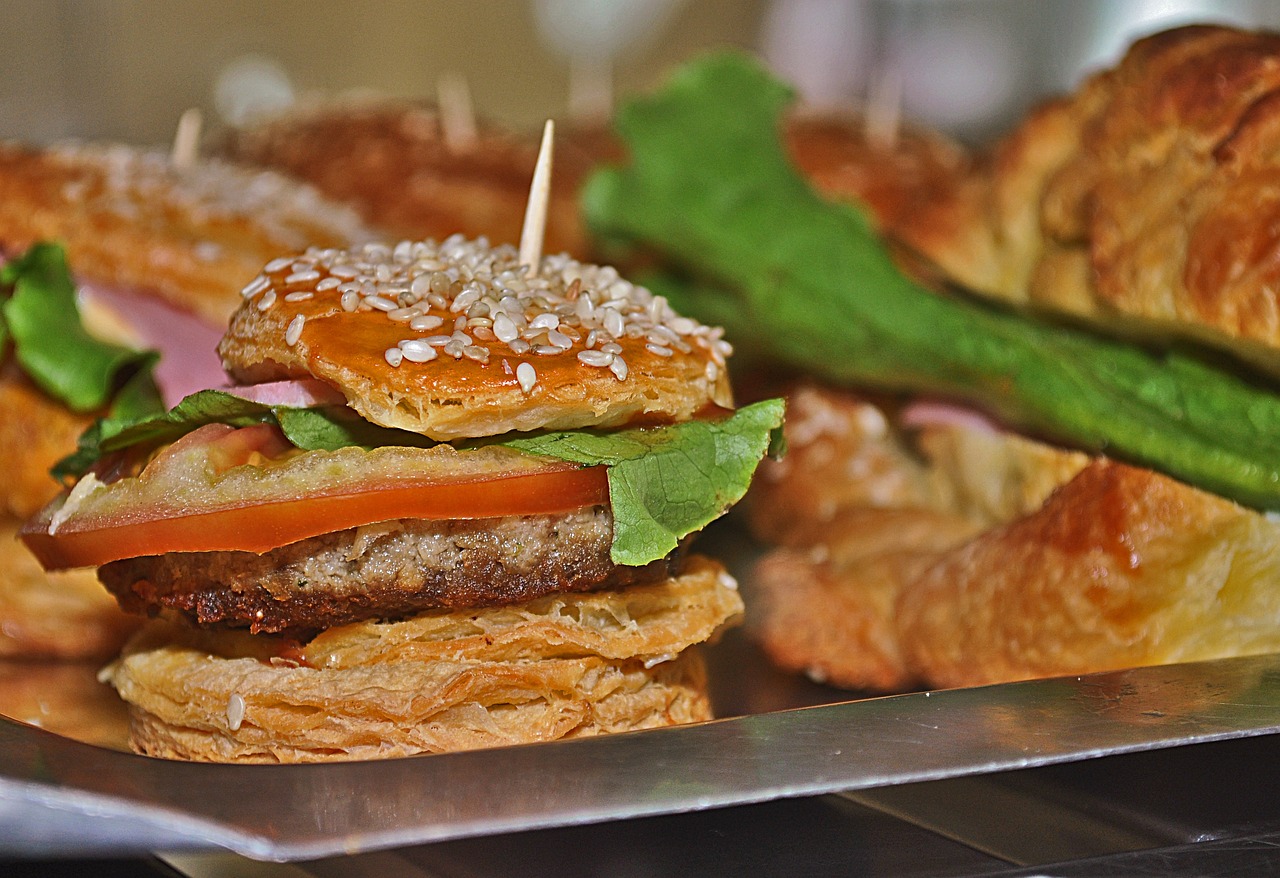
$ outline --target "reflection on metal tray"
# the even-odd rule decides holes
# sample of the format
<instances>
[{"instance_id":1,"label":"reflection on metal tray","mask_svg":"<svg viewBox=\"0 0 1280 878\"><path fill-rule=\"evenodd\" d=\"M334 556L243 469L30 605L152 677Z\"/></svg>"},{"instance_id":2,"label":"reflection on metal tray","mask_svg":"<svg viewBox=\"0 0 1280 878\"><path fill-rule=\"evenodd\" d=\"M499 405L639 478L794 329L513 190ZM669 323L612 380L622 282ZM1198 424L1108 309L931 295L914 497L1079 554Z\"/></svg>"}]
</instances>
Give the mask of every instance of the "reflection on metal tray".
<instances>
[{"instance_id":1,"label":"reflection on metal tray","mask_svg":"<svg viewBox=\"0 0 1280 878\"><path fill-rule=\"evenodd\" d=\"M12 722L0 722L0 841L13 853L223 848L261 859L304 859L475 835L602 821L975 774L1280 731L1280 656L1266 656L775 710L793 696L810 702L837 695L820 687L771 688L750 676L760 670L746 641L732 637L713 653L721 680L748 682L719 692L721 700L745 693L755 702L721 706L741 715L700 725L554 743L380 762L290 766L231 766L172 762L136 756Z\"/></svg>"}]
</instances>

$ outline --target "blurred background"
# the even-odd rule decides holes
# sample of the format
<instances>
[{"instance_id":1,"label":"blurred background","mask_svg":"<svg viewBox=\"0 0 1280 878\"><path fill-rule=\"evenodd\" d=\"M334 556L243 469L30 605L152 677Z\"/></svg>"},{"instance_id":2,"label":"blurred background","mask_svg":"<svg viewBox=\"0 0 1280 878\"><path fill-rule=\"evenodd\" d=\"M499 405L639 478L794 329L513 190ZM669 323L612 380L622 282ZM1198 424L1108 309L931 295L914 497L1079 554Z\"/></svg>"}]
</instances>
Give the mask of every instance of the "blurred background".
<instances>
[{"instance_id":1,"label":"blurred background","mask_svg":"<svg viewBox=\"0 0 1280 878\"><path fill-rule=\"evenodd\" d=\"M435 98L442 77L461 76L481 117L524 130L547 118L586 117L605 113L620 94L651 87L676 63L710 47L735 46L763 55L815 105L849 105L872 101L973 143L989 139L1044 94L1069 89L1090 69L1110 62L1135 36L1185 21L1206 20L1280 27L1280 4L1266 0L486 0L32 0L5 0L0 6L0 136L34 141L73 137L162 145L170 140L181 112L198 106L211 130L306 97L365 89L406 97Z\"/></svg>"}]
</instances>

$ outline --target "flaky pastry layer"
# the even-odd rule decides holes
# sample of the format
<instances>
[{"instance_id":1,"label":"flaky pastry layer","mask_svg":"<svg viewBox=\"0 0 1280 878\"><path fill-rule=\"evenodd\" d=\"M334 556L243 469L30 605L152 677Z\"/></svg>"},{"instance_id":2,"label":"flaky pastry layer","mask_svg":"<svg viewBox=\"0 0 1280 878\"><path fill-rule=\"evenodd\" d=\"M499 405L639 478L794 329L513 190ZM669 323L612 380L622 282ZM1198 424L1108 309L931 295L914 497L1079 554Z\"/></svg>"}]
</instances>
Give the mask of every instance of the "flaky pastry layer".
<instances>
[{"instance_id":1,"label":"flaky pastry layer","mask_svg":"<svg viewBox=\"0 0 1280 878\"><path fill-rule=\"evenodd\" d=\"M700 721L711 717L702 662L690 648L711 638L738 618L743 608L733 582L717 563L693 557L682 576L617 592L550 596L516 607L430 613L399 622L367 622L327 631L302 647L247 634L203 632L161 624L145 629L104 674L130 705L133 747L147 755L212 761L287 762L381 758L549 740Z\"/></svg>"},{"instance_id":2,"label":"flaky pastry layer","mask_svg":"<svg viewBox=\"0 0 1280 878\"><path fill-rule=\"evenodd\" d=\"M810 388L788 421L789 461L782 472L760 479L749 498L760 535L783 544L767 553L753 572L748 624L771 656L782 665L843 687L880 690L971 685L1280 650L1280 563L1273 548L1280 542L1280 522L1154 472L1053 447L959 419L906 430L890 422L873 436L850 439L856 424L879 423L874 414L850 415L871 405L846 394ZM861 475L873 469L885 484L884 460L900 460L913 491L856 494L844 481L874 486ZM808 506L792 501L786 529L764 527L771 498L792 491L791 478L801 479ZM813 454L829 474L825 492L802 475Z\"/></svg>"}]
</instances>

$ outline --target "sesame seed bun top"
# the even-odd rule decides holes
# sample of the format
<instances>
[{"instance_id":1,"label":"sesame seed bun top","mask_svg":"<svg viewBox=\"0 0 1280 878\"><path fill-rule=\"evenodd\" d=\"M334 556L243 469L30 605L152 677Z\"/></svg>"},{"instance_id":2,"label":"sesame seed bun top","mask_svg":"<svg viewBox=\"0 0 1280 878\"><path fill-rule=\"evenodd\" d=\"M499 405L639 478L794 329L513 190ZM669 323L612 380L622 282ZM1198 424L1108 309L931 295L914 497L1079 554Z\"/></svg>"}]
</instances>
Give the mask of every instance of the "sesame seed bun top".
<instances>
[{"instance_id":1,"label":"sesame seed bun top","mask_svg":"<svg viewBox=\"0 0 1280 878\"><path fill-rule=\"evenodd\" d=\"M410 430L443 441L520 431L619 425L639 420L676 421L688 419L709 405L733 406L724 360L730 351L719 330L675 314L665 300L620 278L614 268L582 264L564 255L543 257L537 274L527 278L514 248L455 236L439 244L433 241L368 246L350 251L312 249L299 256L274 259L249 285L219 349L228 372L244 384L314 376L338 388L361 415L378 424Z\"/></svg>"}]
</instances>

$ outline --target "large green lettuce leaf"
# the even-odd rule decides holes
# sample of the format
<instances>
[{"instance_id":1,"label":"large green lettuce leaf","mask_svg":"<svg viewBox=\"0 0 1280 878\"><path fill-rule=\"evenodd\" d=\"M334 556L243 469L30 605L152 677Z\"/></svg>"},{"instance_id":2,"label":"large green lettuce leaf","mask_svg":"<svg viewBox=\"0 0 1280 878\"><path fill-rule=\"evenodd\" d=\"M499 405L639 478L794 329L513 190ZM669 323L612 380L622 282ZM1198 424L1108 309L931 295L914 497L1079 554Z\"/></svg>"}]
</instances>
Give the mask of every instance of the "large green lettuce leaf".
<instances>
[{"instance_id":1,"label":"large green lettuce leaf","mask_svg":"<svg viewBox=\"0 0 1280 878\"><path fill-rule=\"evenodd\" d=\"M957 397L985 408L1006 422L1075 446L1137 462L1249 504L1280 510L1280 395L1220 367L1177 352L1155 352L968 299L935 295L902 274L860 211L820 199L789 163L779 133L780 116L792 96L789 90L744 55L718 54L685 67L658 93L625 106L616 119L630 159L627 166L602 172L590 180L582 196L591 227L611 240L639 246L698 281L697 291L681 300L682 310L722 322L737 347L752 346L774 360L841 383Z\"/></svg>"}]
</instances>

